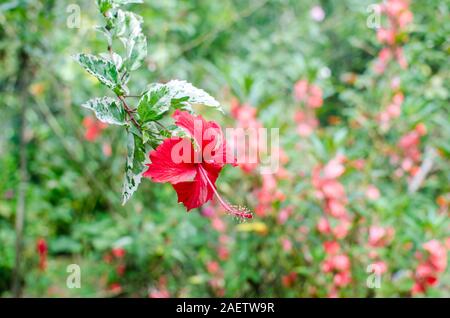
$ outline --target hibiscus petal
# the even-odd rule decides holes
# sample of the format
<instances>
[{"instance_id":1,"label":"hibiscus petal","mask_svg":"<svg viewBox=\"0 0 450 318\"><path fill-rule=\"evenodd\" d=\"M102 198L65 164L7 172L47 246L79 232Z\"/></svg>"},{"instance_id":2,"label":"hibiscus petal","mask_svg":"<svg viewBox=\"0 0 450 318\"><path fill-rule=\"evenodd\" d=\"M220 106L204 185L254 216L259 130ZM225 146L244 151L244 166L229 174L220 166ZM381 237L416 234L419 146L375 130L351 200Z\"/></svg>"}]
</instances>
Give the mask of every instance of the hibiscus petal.
<instances>
[{"instance_id":1,"label":"hibiscus petal","mask_svg":"<svg viewBox=\"0 0 450 318\"><path fill-rule=\"evenodd\" d=\"M153 151L150 154L150 158L151 162L148 166L148 170L142 175L145 177L150 178L155 182L169 182L173 184L181 182L192 181L197 173L194 163L193 164L191 154L183 153L186 149L193 153L193 147L189 140L177 138L171 138L166 140Z\"/></svg>"},{"instance_id":2,"label":"hibiscus petal","mask_svg":"<svg viewBox=\"0 0 450 318\"><path fill-rule=\"evenodd\" d=\"M194 208L200 207L205 203L213 198L214 193L205 177L199 172L196 175L193 182L184 182L173 184L173 186L178 196L178 202L183 203L188 211ZM212 173L206 170L209 179L214 185L218 175L217 170L213 169Z\"/></svg>"},{"instance_id":3,"label":"hibiscus petal","mask_svg":"<svg viewBox=\"0 0 450 318\"><path fill-rule=\"evenodd\" d=\"M210 143L213 141L212 148L220 148L216 145L222 146L217 143L223 144L223 137L222 132L220 126L216 122L212 121L206 121L201 115L195 116L191 115L189 112L177 110L173 113L173 117L177 126L183 129L193 138L199 146L203 149Z\"/></svg>"},{"instance_id":4,"label":"hibiscus petal","mask_svg":"<svg viewBox=\"0 0 450 318\"><path fill-rule=\"evenodd\" d=\"M175 124L179 127L184 129L190 136L194 138L199 145L202 145L201 140L202 142L203 128L205 123L204 119L200 116L194 116L189 113L185 111L176 110L173 115L173 117L175 120ZM199 129L198 132L194 130Z\"/></svg>"}]
</instances>

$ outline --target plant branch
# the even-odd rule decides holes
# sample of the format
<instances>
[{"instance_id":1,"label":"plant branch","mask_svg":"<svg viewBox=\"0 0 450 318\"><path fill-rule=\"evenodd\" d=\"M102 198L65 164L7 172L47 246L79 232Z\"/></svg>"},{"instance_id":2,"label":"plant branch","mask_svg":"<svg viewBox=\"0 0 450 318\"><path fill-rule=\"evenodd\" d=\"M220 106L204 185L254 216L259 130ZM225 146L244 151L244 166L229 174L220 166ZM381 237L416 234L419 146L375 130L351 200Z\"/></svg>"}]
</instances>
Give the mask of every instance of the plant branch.
<instances>
[{"instance_id":1,"label":"plant branch","mask_svg":"<svg viewBox=\"0 0 450 318\"><path fill-rule=\"evenodd\" d=\"M411 194L415 193L421 186L428 174L431 170L434 163L435 158L437 157L437 153L436 150L430 147L427 147L425 151L425 158L422 164L419 169L418 173L416 174L415 175L411 181L408 186L408 192Z\"/></svg>"},{"instance_id":2,"label":"plant branch","mask_svg":"<svg viewBox=\"0 0 450 318\"><path fill-rule=\"evenodd\" d=\"M31 79L29 69L30 59L28 54L23 47L19 53L19 57L21 68L18 75L16 85L16 90L21 94L20 101L21 106L20 110L19 135L20 140L19 145L19 180L16 211L15 222L16 241L15 242L15 262L13 275L12 288L14 297L21 297L22 293L22 283L23 279L22 274L22 268L23 237L25 220L26 200L26 192L28 175L27 168L27 152L26 129L26 118L28 105L28 93L27 88Z\"/></svg>"},{"instance_id":3,"label":"plant branch","mask_svg":"<svg viewBox=\"0 0 450 318\"><path fill-rule=\"evenodd\" d=\"M117 95L119 99L122 103L124 108L128 115L130 119L136 127L140 130L142 130L140 125L135 118L133 114L137 111L135 110L130 108L127 104L123 95Z\"/></svg>"}]
</instances>

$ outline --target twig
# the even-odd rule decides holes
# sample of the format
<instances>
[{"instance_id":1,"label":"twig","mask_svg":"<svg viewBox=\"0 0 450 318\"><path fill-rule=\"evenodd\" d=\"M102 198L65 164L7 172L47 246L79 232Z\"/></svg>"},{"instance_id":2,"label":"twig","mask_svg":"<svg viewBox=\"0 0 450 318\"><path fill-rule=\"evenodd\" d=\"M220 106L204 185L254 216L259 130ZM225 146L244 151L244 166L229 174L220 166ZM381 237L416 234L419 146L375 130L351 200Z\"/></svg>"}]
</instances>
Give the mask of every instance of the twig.
<instances>
[{"instance_id":1,"label":"twig","mask_svg":"<svg viewBox=\"0 0 450 318\"><path fill-rule=\"evenodd\" d=\"M130 119L136 127L140 130L141 130L141 126L140 125L135 118L133 114L136 112L135 110L130 108L127 104L123 96L122 95L118 95L119 101L120 99L122 103L124 107L124 108L128 115Z\"/></svg>"},{"instance_id":2,"label":"twig","mask_svg":"<svg viewBox=\"0 0 450 318\"><path fill-rule=\"evenodd\" d=\"M408 192L411 194L416 192L424 181L427 175L431 170L434 162L434 160L437 155L437 153L435 149L430 147L427 147L425 151L425 157L423 162L420 167L418 172L416 173L411 181L408 186Z\"/></svg>"}]
</instances>

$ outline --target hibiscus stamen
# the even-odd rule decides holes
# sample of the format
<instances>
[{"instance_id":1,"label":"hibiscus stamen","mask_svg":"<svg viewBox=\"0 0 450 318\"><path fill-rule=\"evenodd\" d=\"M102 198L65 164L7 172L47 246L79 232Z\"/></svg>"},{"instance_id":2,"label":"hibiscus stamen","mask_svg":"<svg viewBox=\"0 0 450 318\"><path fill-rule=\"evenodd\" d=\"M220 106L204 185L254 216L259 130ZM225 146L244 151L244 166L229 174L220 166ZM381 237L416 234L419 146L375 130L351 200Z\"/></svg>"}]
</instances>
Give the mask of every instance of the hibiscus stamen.
<instances>
[{"instance_id":1,"label":"hibiscus stamen","mask_svg":"<svg viewBox=\"0 0 450 318\"><path fill-rule=\"evenodd\" d=\"M222 198L214 185L207 175L206 171L204 169L201 165L198 165L200 173L201 173L203 177L207 180L208 184L216 196L218 200L225 210L229 213L237 217L244 219L250 219L254 216L253 215L246 207L240 206L235 206L231 205Z\"/></svg>"}]
</instances>

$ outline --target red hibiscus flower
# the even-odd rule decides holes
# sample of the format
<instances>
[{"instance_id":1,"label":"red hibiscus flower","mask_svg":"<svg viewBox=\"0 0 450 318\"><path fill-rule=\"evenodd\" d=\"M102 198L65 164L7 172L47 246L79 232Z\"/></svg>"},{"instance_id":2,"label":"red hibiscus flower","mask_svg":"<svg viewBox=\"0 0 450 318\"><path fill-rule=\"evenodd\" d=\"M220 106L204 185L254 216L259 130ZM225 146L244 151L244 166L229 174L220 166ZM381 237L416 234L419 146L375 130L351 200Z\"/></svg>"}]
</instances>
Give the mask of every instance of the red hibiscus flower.
<instances>
[{"instance_id":1,"label":"red hibiscus flower","mask_svg":"<svg viewBox=\"0 0 450 318\"><path fill-rule=\"evenodd\" d=\"M171 183L178 195L178 202L182 202L188 211L201 206L215 196L226 211L236 216L244 218L251 218L252 214L244 208L232 206L222 198L215 187L215 183L225 163L234 163L227 155L225 141L220 127L216 122L204 120L201 116L194 116L185 111L176 110L173 116L176 125L185 131L188 136L178 137L172 137L167 139L153 151L150 154L151 163L147 164L148 170L142 175L156 182L167 182Z\"/></svg>"}]
</instances>

